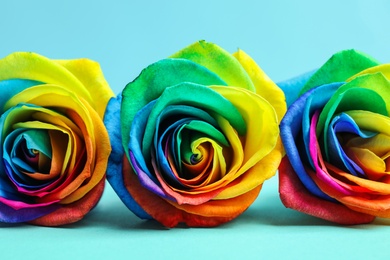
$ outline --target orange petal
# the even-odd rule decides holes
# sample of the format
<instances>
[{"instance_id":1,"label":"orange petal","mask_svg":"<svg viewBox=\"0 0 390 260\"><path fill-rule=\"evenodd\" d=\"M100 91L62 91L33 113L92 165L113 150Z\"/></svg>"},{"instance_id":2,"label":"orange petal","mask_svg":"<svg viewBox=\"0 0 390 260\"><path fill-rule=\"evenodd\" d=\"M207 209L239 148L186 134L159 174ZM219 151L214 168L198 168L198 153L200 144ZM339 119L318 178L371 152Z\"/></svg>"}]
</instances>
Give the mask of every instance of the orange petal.
<instances>
[{"instance_id":1,"label":"orange petal","mask_svg":"<svg viewBox=\"0 0 390 260\"><path fill-rule=\"evenodd\" d=\"M320 218L340 224L347 225L362 224L372 222L375 218L375 216L362 213L352 210L342 204L336 203L322 199L313 195L304 187L292 167L287 157L284 157L279 169L279 191L281 200L286 207Z\"/></svg>"},{"instance_id":2,"label":"orange petal","mask_svg":"<svg viewBox=\"0 0 390 260\"><path fill-rule=\"evenodd\" d=\"M71 204L64 205L59 209L49 214L29 222L30 223L35 225L50 226L58 226L72 223L76 222L80 220L89 212L93 209L100 199L102 195L104 188L105 183L105 179L102 179L98 184L81 199Z\"/></svg>"},{"instance_id":3,"label":"orange petal","mask_svg":"<svg viewBox=\"0 0 390 260\"><path fill-rule=\"evenodd\" d=\"M142 186L129 163L126 156L123 157L123 174L124 184L132 197L149 215L162 224L167 227L174 227L182 222L192 227L200 226L203 227L210 227L219 225L229 221L236 217L238 215L217 216L209 217L191 213L188 213L179 209L165 200L146 189Z\"/></svg>"},{"instance_id":4,"label":"orange petal","mask_svg":"<svg viewBox=\"0 0 390 260\"><path fill-rule=\"evenodd\" d=\"M349 208L357 212L362 212L360 213L369 214L378 217L390 218L390 195L374 195L364 197L360 196L348 196L335 190L330 187L326 185L317 178L314 173L310 174L315 182L323 192L334 198Z\"/></svg>"}]
</instances>

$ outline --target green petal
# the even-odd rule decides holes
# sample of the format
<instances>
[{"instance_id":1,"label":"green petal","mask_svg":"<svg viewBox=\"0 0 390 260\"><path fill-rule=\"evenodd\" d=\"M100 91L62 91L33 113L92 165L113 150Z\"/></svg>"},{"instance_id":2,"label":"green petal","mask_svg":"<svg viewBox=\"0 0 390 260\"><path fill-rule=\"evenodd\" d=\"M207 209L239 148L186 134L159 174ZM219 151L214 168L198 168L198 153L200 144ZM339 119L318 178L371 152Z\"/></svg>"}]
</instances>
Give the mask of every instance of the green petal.
<instances>
[{"instance_id":1,"label":"green petal","mask_svg":"<svg viewBox=\"0 0 390 260\"><path fill-rule=\"evenodd\" d=\"M153 100L157 99L167 87L175 85L184 82L190 82L205 85L227 85L224 81L215 74L204 67L190 61L182 59L164 59L153 64L144 69L137 78L126 86L123 92L123 98L121 112L121 127L123 144L124 144L126 152L129 139L129 135L131 124L135 115L140 109Z\"/></svg>"},{"instance_id":2,"label":"green petal","mask_svg":"<svg viewBox=\"0 0 390 260\"><path fill-rule=\"evenodd\" d=\"M229 86L233 86L240 87L256 92L255 87L251 79L245 70L241 65L239 61L232 55L215 44L204 41L199 41L172 55L171 58L181 58L185 59L190 60L207 68L215 73L223 79Z\"/></svg>"},{"instance_id":3,"label":"green petal","mask_svg":"<svg viewBox=\"0 0 390 260\"><path fill-rule=\"evenodd\" d=\"M319 136L321 132L326 133L333 116L338 113L353 110L360 110L369 111L386 116L389 115L390 109L390 104L386 104L386 100L390 100L390 83L382 74L378 73L377 74L365 75L358 77L350 82L345 84L339 88L325 106L321 112L317 126L317 135ZM325 139L324 146L327 154L327 143ZM325 134L323 138L327 138Z\"/></svg>"},{"instance_id":4,"label":"green petal","mask_svg":"<svg viewBox=\"0 0 390 260\"><path fill-rule=\"evenodd\" d=\"M48 157L51 158L52 154L50 140L48 133L45 131L37 129L33 129L31 130L27 130L23 135L24 139L25 138L27 149L32 150L36 150L42 153Z\"/></svg>"},{"instance_id":5,"label":"green petal","mask_svg":"<svg viewBox=\"0 0 390 260\"><path fill-rule=\"evenodd\" d=\"M246 131L246 124L241 114L232 103L217 92L207 87L191 83L182 83L165 89L154 106L149 116L147 125L146 125L142 147L143 154L147 161L150 156L150 152L154 133L156 128L156 122L157 118L164 108L170 105L179 104L194 106L203 109L212 114L217 114L227 119L237 132L240 135L245 135Z\"/></svg>"},{"instance_id":6,"label":"green petal","mask_svg":"<svg viewBox=\"0 0 390 260\"><path fill-rule=\"evenodd\" d=\"M321 68L317 70L304 86L301 91L301 95L302 94L315 87L325 84L336 82L343 82L352 76L368 68L375 66L380 63L371 57L361 52L354 50L344 50L333 55Z\"/></svg>"}]
</instances>

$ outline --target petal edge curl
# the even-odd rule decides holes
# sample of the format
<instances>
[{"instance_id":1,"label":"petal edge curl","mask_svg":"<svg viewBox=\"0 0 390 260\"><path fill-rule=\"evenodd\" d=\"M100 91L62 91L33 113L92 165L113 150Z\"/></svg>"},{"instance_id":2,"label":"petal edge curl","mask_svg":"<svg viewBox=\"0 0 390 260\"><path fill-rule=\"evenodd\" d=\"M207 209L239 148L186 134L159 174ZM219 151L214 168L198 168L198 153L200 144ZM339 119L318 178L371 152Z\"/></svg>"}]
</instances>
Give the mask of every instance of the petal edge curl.
<instances>
[{"instance_id":1,"label":"petal edge curl","mask_svg":"<svg viewBox=\"0 0 390 260\"><path fill-rule=\"evenodd\" d=\"M35 225L50 226L57 226L74 223L80 220L96 206L102 195L104 189L105 183L105 179L102 179L98 184L83 197L79 200L70 204L64 205L59 209L47 215L41 217L29 222L30 223Z\"/></svg>"},{"instance_id":2,"label":"petal edge curl","mask_svg":"<svg viewBox=\"0 0 390 260\"><path fill-rule=\"evenodd\" d=\"M374 216L354 211L343 205L332 202L319 198L312 194L304 187L294 171L287 157L284 157L279 169L279 189L280 197L285 207L289 208L320 218L343 225L349 225L364 224L372 222L375 218Z\"/></svg>"},{"instance_id":3,"label":"petal edge curl","mask_svg":"<svg viewBox=\"0 0 390 260\"><path fill-rule=\"evenodd\" d=\"M286 112L287 108L286 103L286 99L284 93L264 72L248 54L241 50L239 50L232 55L240 62L240 63L246 71L254 84L256 89L256 93L266 99L270 103L277 113L279 122L280 122Z\"/></svg>"},{"instance_id":4,"label":"petal edge curl","mask_svg":"<svg viewBox=\"0 0 390 260\"><path fill-rule=\"evenodd\" d=\"M144 188L140 183L132 169L126 157L123 157L123 175L125 186L130 194L138 204L142 206L145 211L156 220L165 226L171 228L176 226L180 223L184 223L190 227L210 227L217 226L230 221L242 213L246 208L241 207L241 210L228 212L230 215L225 213L228 211L215 208L213 216L206 216L197 214L190 209L190 212L183 211L172 205L162 198ZM255 189L250 195L254 192L256 193L253 200L258 196Z\"/></svg>"}]
</instances>

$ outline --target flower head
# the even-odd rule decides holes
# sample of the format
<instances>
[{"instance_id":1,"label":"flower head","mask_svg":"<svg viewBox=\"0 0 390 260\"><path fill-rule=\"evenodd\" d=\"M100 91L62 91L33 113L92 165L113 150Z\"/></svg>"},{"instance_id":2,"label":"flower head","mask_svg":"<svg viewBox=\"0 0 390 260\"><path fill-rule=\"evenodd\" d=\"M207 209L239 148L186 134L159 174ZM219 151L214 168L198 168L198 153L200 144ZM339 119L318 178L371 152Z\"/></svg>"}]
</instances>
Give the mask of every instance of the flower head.
<instances>
[{"instance_id":1,"label":"flower head","mask_svg":"<svg viewBox=\"0 0 390 260\"><path fill-rule=\"evenodd\" d=\"M2 92L0 99L1 118L0 116L0 142L2 146L0 153L2 160L0 164L0 222L28 222L41 225L59 225L71 223L79 220L95 206L102 194L105 178L105 174L110 148L109 139L102 120L107 102L113 94L105 80L98 64L87 59L73 60L51 60L34 53L14 53L0 60L0 88Z\"/></svg>"},{"instance_id":2,"label":"flower head","mask_svg":"<svg viewBox=\"0 0 390 260\"><path fill-rule=\"evenodd\" d=\"M143 218L152 218L169 227L173 227L182 221L190 226L214 226L229 221L242 213L256 198L264 181L274 175L281 159L283 151L279 137L278 122L286 110L283 92L264 74L253 60L241 50L232 55L214 44L200 41L182 50L168 58L150 65L132 82L127 85L121 96L109 104L105 121L114 147L108 174L108 180L124 202L134 213ZM122 143L123 149L117 143Z\"/></svg>"},{"instance_id":3,"label":"flower head","mask_svg":"<svg viewBox=\"0 0 390 260\"><path fill-rule=\"evenodd\" d=\"M283 161L280 171L280 193L283 203L288 207L322 218L342 224L354 224L370 222L376 217L390 217L390 181L388 172L389 166L389 131L390 99L389 64L380 65L377 61L360 52L348 50L336 54L304 83L300 96L289 108L281 124L281 135L287 156Z\"/></svg>"}]
</instances>

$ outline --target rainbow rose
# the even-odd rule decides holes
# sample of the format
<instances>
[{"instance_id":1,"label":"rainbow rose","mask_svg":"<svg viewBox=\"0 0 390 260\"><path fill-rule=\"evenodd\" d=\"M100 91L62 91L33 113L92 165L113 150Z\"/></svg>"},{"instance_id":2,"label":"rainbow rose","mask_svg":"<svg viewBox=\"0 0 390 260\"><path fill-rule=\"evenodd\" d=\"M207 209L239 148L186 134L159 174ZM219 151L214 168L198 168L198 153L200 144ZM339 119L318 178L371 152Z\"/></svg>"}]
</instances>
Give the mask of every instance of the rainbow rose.
<instances>
[{"instance_id":1,"label":"rainbow rose","mask_svg":"<svg viewBox=\"0 0 390 260\"><path fill-rule=\"evenodd\" d=\"M315 73L279 85L292 95L294 91L301 89L301 94L297 100L290 105L280 126L282 140L288 157L283 158L279 172L279 190L281 199L285 206L323 219L342 224L352 224L369 223L377 217L390 218L390 117L390 64L381 64L365 54L352 50L348 50L336 54Z\"/></svg>"},{"instance_id":2,"label":"rainbow rose","mask_svg":"<svg viewBox=\"0 0 390 260\"><path fill-rule=\"evenodd\" d=\"M107 103L113 94L105 80L98 64L87 59L71 60L51 60L37 54L20 52L12 54L0 60L0 105L1 111L0 124L1 128L0 139L2 147L0 154L2 160L0 164L0 221L10 223L27 222L39 225L54 226L71 223L79 220L94 207L102 195L108 158L111 150L108 135L102 120Z\"/></svg>"},{"instance_id":3,"label":"rainbow rose","mask_svg":"<svg viewBox=\"0 0 390 260\"><path fill-rule=\"evenodd\" d=\"M286 108L283 92L266 76L252 59L241 50L232 55L214 44L200 41L165 59L148 66L136 79L125 87L121 96L109 102L105 122L110 136L113 149L107 174L108 181L128 208L138 216L145 219L154 219L168 227L173 227L180 223L184 223L189 226L215 226L231 220L248 208L258 195L264 181L275 174L283 154L278 127L279 119L284 115Z\"/></svg>"}]
</instances>

